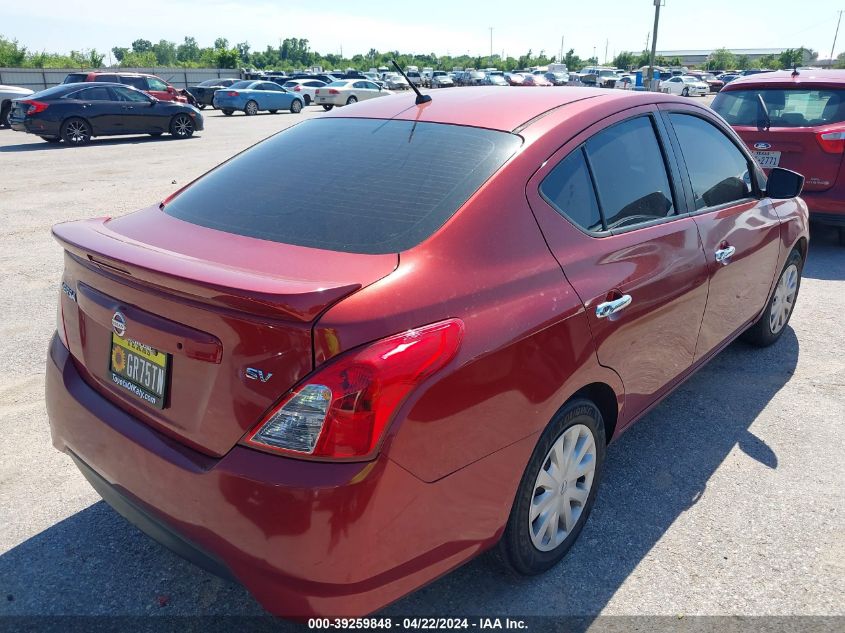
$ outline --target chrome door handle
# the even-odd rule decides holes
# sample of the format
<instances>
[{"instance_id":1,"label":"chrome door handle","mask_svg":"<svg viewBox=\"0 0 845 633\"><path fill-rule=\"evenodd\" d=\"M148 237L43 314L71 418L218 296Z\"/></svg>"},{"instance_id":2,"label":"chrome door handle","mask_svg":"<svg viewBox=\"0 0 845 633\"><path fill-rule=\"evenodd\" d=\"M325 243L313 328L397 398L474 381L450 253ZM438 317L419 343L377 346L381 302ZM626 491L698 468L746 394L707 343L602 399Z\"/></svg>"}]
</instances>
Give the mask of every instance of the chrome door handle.
<instances>
[{"instance_id":1,"label":"chrome door handle","mask_svg":"<svg viewBox=\"0 0 845 633\"><path fill-rule=\"evenodd\" d=\"M597 318L605 318L619 312L632 303L632 297L626 294L621 297L614 300L601 303L596 306L596 314Z\"/></svg>"},{"instance_id":2,"label":"chrome door handle","mask_svg":"<svg viewBox=\"0 0 845 633\"><path fill-rule=\"evenodd\" d=\"M736 250L735 246L727 246L726 248L715 250L715 261L720 264L727 265L731 257L735 254Z\"/></svg>"}]
</instances>

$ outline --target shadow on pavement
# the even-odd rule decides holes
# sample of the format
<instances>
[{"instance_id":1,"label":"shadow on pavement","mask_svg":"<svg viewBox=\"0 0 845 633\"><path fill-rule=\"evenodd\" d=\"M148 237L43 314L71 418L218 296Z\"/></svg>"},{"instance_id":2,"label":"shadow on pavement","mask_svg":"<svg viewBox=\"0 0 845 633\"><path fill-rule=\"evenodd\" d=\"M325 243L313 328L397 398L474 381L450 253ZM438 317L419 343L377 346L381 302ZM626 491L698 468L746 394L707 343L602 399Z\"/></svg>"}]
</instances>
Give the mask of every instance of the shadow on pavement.
<instances>
[{"instance_id":1,"label":"shadow on pavement","mask_svg":"<svg viewBox=\"0 0 845 633\"><path fill-rule=\"evenodd\" d=\"M731 345L609 448L604 478L592 516L572 550L558 566L543 575L528 578L513 576L499 567L489 553L385 609L381 615L482 616L528 615L583 616L587 627L676 519L700 499L711 476L736 445L749 457L773 469L779 465L776 454L748 430L761 411L792 376L800 350L794 331L789 327L775 346L760 350L738 343ZM261 615L263 611L242 587L222 581L177 557L143 535L101 501L42 532L0 556L0 615L53 614L144 614Z\"/></svg>"},{"instance_id":2,"label":"shadow on pavement","mask_svg":"<svg viewBox=\"0 0 845 633\"><path fill-rule=\"evenodd\" d=\"M811 233L808 258L803 271L803 277L821 280L845 280L845 244L840 244L839 237L839 231L845 229L834 226L823 225L813 223L811 227Z\"/></svg>"},{"instance_id":3,"label":"shadow on pavement","mask_svg":"<svg viewBox=\"0 0 845 633\"><path fill-rule=\"evenodd\" d=\"M101 138L93 138L86 146L73 147L66 145L64 141L56 143L44 141L34 142L0 146L0 153L13 153L37 151L64 150L83 151L87 148L92 148L113 145L141 144L174 141L188 141L202 138L198 136L193 136L189 139L176 139L167 134L156 137L147 135L141 136L124 136ZM30 137L33 141L36 137Z\"/></svg>"}]
</instances>

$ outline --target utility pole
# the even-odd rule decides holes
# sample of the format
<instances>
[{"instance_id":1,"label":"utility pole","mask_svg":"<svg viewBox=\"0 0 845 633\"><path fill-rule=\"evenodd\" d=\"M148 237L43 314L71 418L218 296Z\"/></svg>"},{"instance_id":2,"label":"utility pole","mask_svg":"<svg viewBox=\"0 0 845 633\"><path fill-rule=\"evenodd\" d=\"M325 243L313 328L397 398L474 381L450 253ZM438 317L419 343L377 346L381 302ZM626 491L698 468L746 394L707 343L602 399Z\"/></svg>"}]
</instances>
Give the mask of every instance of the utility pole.
<instances>
[{"instance_id":1,"label":"utility pole","mask_svg":"<svg viewBox=\"0 0 845 633\"><path fill-rule=\"evenodd\" d=\"M833 66L835 46L837 38L843 12L844 11L840 10L836 29L832 47L831 50L829 68Z\"/></svg>"},{"instance_id":2,"label":"utility pole","mask_svg":"<svg viewBox=\"0 0 845 633\"><path fill-rule=\"evenodd\" d=\"M564 57L564 37L562 34L561 38L560 53L560 54L558 62L562 62Z\"/></svg>"},{"instance_id":3,"label":"utility pole","mask_svg":"<svg viewBox=\"0 0 845 633\"><path fill-rule=\"evenodd\" d=\"M607 38L606 43L604 58L604 64L607 65L608 61L607 56L609 44L609 38L608 40Z\"/></svg>"},{"instance_id":4,"label":"utility pole","mask_svg":"<svg viewBox=\"0 0 845 633\"><path fill-rule=\"evenodd\" d=\"M648 90L653 90L654 71L654 67L656 55L656 47L658 32L659 16L661 4L665 0L654 0L655 12L654 23L652 32L653 34L652 40L648 73Z\"/></svg>"},{"instance_id":5,"label":"utility pole","mask_svg":"<svg viewBox=\"0 0 845 633\"><path fill-rule=\"evenodd\" d=\"M493 49L493 26L489 27L490 35L490 63L492 67Z\"/></svg>"}]
</instances>

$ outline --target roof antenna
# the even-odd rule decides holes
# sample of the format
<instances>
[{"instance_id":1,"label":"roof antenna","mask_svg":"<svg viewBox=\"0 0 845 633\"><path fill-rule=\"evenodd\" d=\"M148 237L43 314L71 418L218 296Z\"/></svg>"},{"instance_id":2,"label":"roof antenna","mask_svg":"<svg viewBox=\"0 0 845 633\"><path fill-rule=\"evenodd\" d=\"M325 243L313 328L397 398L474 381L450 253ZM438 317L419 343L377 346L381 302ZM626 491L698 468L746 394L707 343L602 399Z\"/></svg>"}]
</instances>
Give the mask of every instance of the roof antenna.
<instances>
[{"instance_id":1,"label":"roof antenna","mask_svg":"<svg viewBox=\"0 0 845 633\"><path fill-rule=\"evenodd\" d=\"M800 75L797 64L795 64L794 67L793 71L791 75L792 77L796 77Z\"/></svg>"},{"instance_id":2,"label":"roof antenna","mask_svg":"<svg viewBox=\"0 0 845 633\"><path fill-rule=\"evenodd\" d=\"M400 67L395 60L390 60L397 70L405 79L417 95L415 102L416 105L420 105L424 103L431 102L433 98L429 95L423 95L416 86L408 78L406 74L402 71Z\"/></svg>"}]
</instances>

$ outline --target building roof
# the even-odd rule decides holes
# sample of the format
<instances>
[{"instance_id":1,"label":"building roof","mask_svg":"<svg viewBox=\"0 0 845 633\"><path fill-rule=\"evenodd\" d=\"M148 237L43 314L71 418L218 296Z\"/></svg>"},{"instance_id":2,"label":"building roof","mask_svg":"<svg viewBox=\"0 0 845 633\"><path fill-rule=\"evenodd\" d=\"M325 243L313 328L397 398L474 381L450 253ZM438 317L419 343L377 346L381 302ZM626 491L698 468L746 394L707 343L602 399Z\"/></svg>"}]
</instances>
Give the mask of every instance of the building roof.
<instances>
[{"instance_id":1,"label":"building roof","mask_svg":"<svg viewBox=\"0 0 845 633\"><path fill-rule=\"evenodd\" d=\"M669 50L657 51L656 54L662 56L667 57L702 56L708 56L720 49L702 49L700 50ZM776 55L791 49L788 47L782 48L741 49L728 48L727 50L736 55Z\"/></svg>"}]
</instances>

